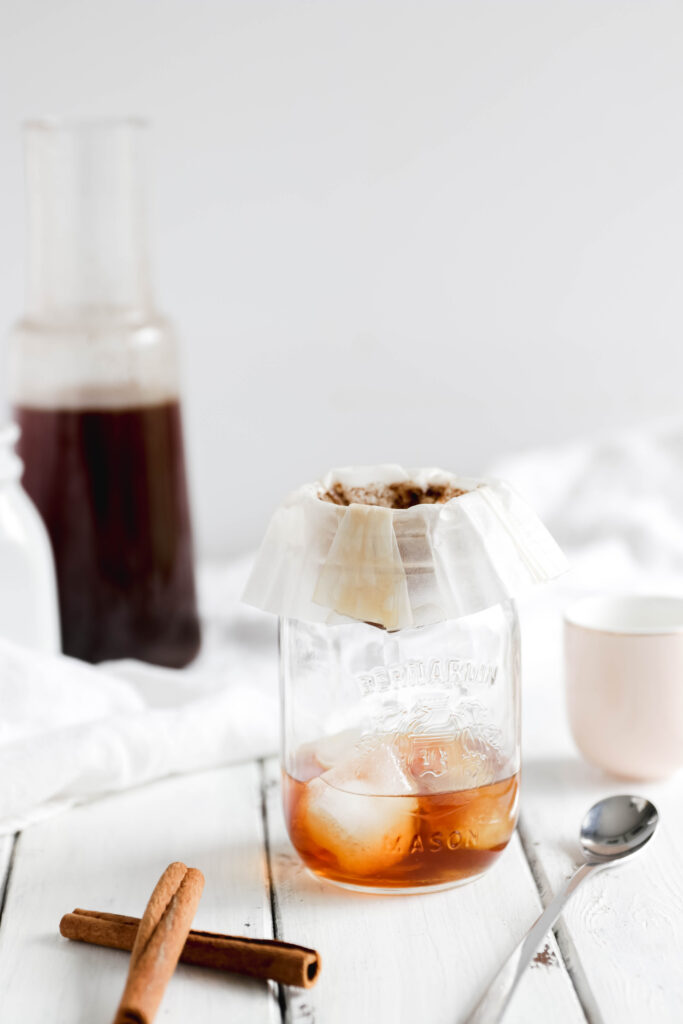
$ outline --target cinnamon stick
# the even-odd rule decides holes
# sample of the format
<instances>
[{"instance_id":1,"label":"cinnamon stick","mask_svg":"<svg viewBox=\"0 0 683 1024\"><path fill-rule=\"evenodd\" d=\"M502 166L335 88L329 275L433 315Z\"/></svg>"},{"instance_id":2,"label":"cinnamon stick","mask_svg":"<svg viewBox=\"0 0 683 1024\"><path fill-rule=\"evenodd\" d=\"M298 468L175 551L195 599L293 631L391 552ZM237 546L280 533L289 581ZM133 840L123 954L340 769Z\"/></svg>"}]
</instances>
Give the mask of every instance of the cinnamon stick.
<instances>
[{"instance_id":1,"label":"cinnamon stick","mask_svg":"<svg viewBox=\"0 0 683 1024\"><path fill-rule=\"evenodd\" d=\"M127 982L113 1024L151 1024L187 938L204 887L204 877L200 871L175 861L167 868L154 889L136 933L131 954Z\"/></svg>"},{"instance_id":2,"label":"cinnamon stick","mask_svg":"<svg viewBox=\"0 0 683 1024\"><path fill-rule=\"evenodd\" d=\"M310 988L316 983L320 969L320 957L316 950L275 940L262 940L203 931L191 930L180 955L180 961L187 964L243 974L301 988ZM67 938L106 947L129 951L133 948L136 933L140 922L138 918L77 908L70 914L65 914L60 923L60 933Z\"/></svg>"}]
</instances>

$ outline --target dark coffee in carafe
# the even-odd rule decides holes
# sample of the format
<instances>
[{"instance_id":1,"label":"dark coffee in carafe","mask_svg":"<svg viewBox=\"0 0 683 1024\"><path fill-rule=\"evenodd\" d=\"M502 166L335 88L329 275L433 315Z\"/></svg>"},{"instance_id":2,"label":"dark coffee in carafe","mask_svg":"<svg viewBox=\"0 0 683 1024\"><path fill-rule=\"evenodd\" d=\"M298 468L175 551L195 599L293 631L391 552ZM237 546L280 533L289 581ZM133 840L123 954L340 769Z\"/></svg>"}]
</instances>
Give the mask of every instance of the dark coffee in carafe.
<instances>
[{"instance_id":1,"label":"dark coffee in carafe","mask_svg":"<svg viewBox=\"0 0 683 1024\"><path fill-rule=\"evenodd\" d=\"M92 662L130 657L173 667L185 666L197 653L199 638L193 571L191 532L179 404L175 400L152 405L128 408L52 409L17 407L16 417L22 431L19 450L25 464L24 485L44 518L52 542L57 569L64 652Z\"/></svg>"}]
</instances>

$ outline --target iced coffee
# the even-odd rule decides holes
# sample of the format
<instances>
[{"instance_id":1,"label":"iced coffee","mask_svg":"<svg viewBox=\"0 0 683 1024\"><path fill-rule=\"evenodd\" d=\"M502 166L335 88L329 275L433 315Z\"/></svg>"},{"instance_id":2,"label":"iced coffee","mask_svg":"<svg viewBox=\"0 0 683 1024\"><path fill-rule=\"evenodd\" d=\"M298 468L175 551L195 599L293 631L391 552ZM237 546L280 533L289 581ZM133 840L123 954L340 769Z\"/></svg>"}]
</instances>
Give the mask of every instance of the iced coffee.
<instances>
[{"instance_id":1,"label":"iced coffee","mask_svg":"<svg viewBox=\"0 0 683 1024\"><path fill-rule=\"evenodd\" d=\"M284 773L284 804L287 824L292 843L313 872L344 886L388 890L408 890L447 887L481 874L504 850L514 830L517 815L518 773L499 779L497 754L492 750L465 751L461 740L416 735L370 737L346 748L330 767L325 753L344 742L343 737L332 737L309 749L302 748L292 766L293 774Z\"/></svg>"}]
</instances>

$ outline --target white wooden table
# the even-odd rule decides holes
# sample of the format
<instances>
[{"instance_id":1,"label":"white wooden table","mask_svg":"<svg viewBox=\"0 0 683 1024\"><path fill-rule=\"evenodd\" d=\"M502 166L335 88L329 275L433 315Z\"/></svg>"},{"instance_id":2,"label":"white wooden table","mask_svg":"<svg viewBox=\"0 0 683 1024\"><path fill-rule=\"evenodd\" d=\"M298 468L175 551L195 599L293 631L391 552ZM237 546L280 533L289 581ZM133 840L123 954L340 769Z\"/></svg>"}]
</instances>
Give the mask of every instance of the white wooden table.
<instances>
[{"instance_id":1,"label":"white wooden table","mask_svg":"<svg viewBox=\"0 0 683 1024\"><path fill-rule=\"evenodd\" d=\"M157 1020L166 1022L342 1024L456 1024L463 1020L500 964L571 870L578 856L576 837L582 814L595 799L612 792L638 791L657 802L662 825L646 852L620 867L591 878L573 899L544 953L528 971L506 1017L506 1024L653 1023L683 1023L683 786L679 780L657 785L620 784L592 770L577 758L566 731L557 666L558 644L553 654L526 651L524 762L520 828L503 856L484 878L470 886L426 896L379 897L351 894L313 879L301 865L286 836L280 807L277 763L254 762L160 782L82 806L0 841L0 891L4 890L0 928L0 1022L31 1024L109 1024L118 1001L127 969L127 954L68 942L57 934L61 915L77 906L139 915L158 876L176 858L203 870L207 883L195 923L198 928L262 937L276 936L317 948L323 957L320 981L311 991L283 990L261 982L180 965L169 986Z\"/></svg>"}]
</instances>

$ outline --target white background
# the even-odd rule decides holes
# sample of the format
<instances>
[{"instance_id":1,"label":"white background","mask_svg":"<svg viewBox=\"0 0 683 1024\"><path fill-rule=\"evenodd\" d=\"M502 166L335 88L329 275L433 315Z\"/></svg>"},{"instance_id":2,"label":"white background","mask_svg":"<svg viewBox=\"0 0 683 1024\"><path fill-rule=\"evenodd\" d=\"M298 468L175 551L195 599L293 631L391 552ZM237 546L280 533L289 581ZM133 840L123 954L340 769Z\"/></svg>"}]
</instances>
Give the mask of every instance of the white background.
<instances>
[{"instance_id":1,"label":"white background","mask_svg":"<svg viewBox=\"0 0 683 1024\"><path fill-rule=\"evenodd\" d=\"M336 464L390 460L477 472L502 453L591 433L678 411L683 363L683 2L582 0L435 2L208 0L1 0L0 22L0 324L8 327L23 304L23 190L19 122L28 115L144 114L153 121L153 247L159 305L175 318L184 342L186 416L198 536L203 552L231 553L258 541L272 507L290 488Z\"/></svg>"}]
</instances>

